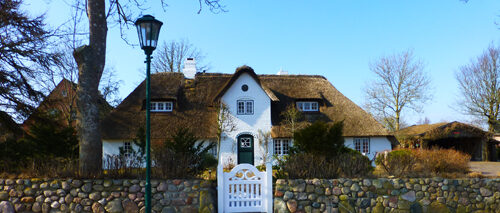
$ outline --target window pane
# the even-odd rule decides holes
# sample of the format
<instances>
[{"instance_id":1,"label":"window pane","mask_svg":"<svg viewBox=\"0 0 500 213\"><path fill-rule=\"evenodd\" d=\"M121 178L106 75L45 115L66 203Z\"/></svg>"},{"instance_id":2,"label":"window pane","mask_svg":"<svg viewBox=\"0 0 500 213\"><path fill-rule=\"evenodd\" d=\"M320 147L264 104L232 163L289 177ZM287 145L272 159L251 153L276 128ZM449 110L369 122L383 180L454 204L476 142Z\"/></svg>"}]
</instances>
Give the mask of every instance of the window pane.
<instances>
[{"instance_id":1,"label":"window pane","mask_svg":"<svg viewBox=\"0 0 500 213\"><path fill-rule=\"evenodd\" d=\"M217 147L217 143L216 145L212 147L209 151L209 153L216 157L217 155L217 149L218 151Z\"/></svg>"},{"instance_id":2,"label":"window pane","mask_svg":"<svg viewBox=\"0 0 500 213\"><path fill-rule=\"evenodd\" d=\"M159 104L158 102L158 109L159 111L163 111L164 109L164 103L160 102Z\"/></svg>"},{"instance_id":3,"label":"window pane","mask_svg":"<svg viewBox=\"0 0 500 213\"><path fill-rule=\"evenodd\" d=\"M130 153L132 153L132 147L130 142L124 142L124 143L123 149L125 156L129 156Z\"/></svg>"},{"instance_id":4,"label":"window pane","mask_svg":"<svg viewBox=\"0 0 500 213\"><path fill-rule=\"evenodd\" d=\"M165 102L165 111L172 111L172 110L173 106L172 108L173 103L171 102Z\"/></svg>"},{"instance_id":5,"label":"window pane","mask_svg":"<svg viewBox=\"0 0 500 213\"><path fill-rule=\"evenodd\" d=\"M355 147L355 150L361 152L361 148L359 139L355 139L354 143Z\"/></svg>"},{"instance_id":6,"label":"window pane","mask_svg":"<svg viewBox=\"0 0 500 213\"><path fill-rule=\"evenodd\" d=\"M301 102L299 102L298 101L297 106L299 110L299 111L303 111L303 103Z\"/></svg>"},{"instance_id":7,"label":"window pane","mask_svg":"<svg viewBox=\"0 0 500 213\"><path fill-rule=\"evenodd\" d=\"M246 104L246 114L253 114L253 102L251 101L247 101Z\"/></svg>"},{"instance_id":8,"label":"window pane","mask_svg":"<svg viewBox=\"0 0 500 213\"><path fill-rule=\"evenodd\" d=\"M318 110L318 103L316 102L312 102L311 105L311 110L316 111Z\"/></svg>"},{"instance_id":9,"label":"window pane","mask_svg":"<svg viewBox=\"0 0 500 213\"><path fill-rule=\"evenodd\" d=\"M281 155L281 141L279 140L274 140L274 154L279 155Z\"/></svg>"},{"instance_id":10,"label":"window pane","mask_svg":"<svg viewBox=\"0 0 500 213\"><path fill-rule=\"evenodd\" d=\"M364 139L363 142L363 153L368 153L369 151L369 141L368 139Z\"/></svg>"},{"instance_id":11,"label":"window pane","mask_svg":"<svg viewBox=\"0 0 500 213\"><path fill-rule=\"evenodd\" d=\"M309 111L310 109L310 102L306 102L302 105L304 106L304 111Z\"/></svg>"},{"instance_id":12,"label":"window pane","mask_svg":"<svg viewBox=\"0 0 500 213\"><path fill-rule=\"evenodd\" d=\"M155 111L156 109L156 103L152 102L154 103L150 103L150 109L151 111Z\"/></svg>"},{"instance_id":13,"label":"window pane","mask_svg":"<svg viewBox=\"0 0 500 213\"><path fill-rule=\"evenodd\" d=\"M244 114L245 110L245 103L242 101L238 101L237 104L237 114Z\"/></svg>"},{"instance_id":14,"label":"window pane","mask_svg":"<svg viewBox=\"0 0 500 213\"><path fill-rule=\"evenodd\" d=\"M282 154L287 155L289 154L289 140L282 140L283 144L282 142L283 151L282 149Z\"/></svg>"},{"instance_id":15,"label":"window pane","mask_svg":"<svg viewBox=\"0 0 500 213\"><path fill-rule=\"evenodd\" d=\"M251 139L249 138L241 138L240 140L241 148L251 148Z\"/></svg>"}]
</instances>

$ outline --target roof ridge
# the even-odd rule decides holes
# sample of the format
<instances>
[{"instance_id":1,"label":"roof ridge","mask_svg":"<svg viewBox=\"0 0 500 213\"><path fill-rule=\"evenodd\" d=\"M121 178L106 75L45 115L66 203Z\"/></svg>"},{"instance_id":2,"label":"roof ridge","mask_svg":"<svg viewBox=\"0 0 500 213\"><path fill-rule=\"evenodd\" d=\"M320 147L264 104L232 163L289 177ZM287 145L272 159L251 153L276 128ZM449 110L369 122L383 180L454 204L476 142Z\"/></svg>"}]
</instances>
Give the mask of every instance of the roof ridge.
<instances>
[{"instance_id":1,"label":"roof ridge","mask_svg":"<svg viewBox=\"0 0 500 213\"><path fill-rule=\"evenodd\" d=\"M327 78L322 75L313 75L295 74L279 75L275 74L260 74L259 77L274 77L285 78L290 77L311 78L320 78L325 79Z\"/></svg>"},{"instance_id":2,"label":"roof ridge","mask_svg":"<svg viewBox=\"0 0 500 213\"><path fill-rule=\"evenodd\" d=\"M319 78L326 79L326 77L322 75L317 75L299 74L290 74L286 75L268 74L257 74L258 77L271 77L284 78L291 77L296 78L294 77L308 78L306 77L315 78ZM224 76L231 76L235 74L227 73L199 73L196 75L201 77Z\"/></svg>"}]
</instances>

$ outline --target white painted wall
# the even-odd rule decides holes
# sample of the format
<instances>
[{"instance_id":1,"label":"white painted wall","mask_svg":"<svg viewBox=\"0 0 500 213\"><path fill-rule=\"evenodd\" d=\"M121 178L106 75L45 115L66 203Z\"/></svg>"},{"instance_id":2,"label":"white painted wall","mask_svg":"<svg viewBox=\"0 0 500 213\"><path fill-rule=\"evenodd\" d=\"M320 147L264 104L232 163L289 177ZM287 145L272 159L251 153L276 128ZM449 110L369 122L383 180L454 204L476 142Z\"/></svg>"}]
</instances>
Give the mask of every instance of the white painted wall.
<instances>
[{"instance_id":1,"label":"white painted wall","mask_svg":"<svg viewBox=\"0 0 500 213\"><path fill-rule=\"evenodd\" d=\"M119 147L120 147L124 146L124 142L129 141L130 141L135 151L136 150L137 150L134 143L133 144L132 140L103 140L102 144L103 146L103 159L108 155L119 155Z\"/></svg>"},{"instance_id":2,"label":"white painted wall","mask_svg":"<svg viewBox=\"0 0 500 213\"><path fill-rule=\"evenodd\" d=\"M259 147L258 131L269 132L271 131L271 100L265 92L255 80L248 74L244 73L237 79L221 98L222 102L227 105L233 120L236 125L236 130L234 131L223 134L223 138L220 149L221 155L220 163L225 164L232 160L233 164L237 164L237 137L242 134L249 134L254 136L254 164L258 165L262 164L262 154L269 154L272 148L272 142L269 143L269 150L266 152ZM237 100L254 100L254 115L237 115ZM241 88L244 84L248 85L248 91L244 92Z\"/></svg>"},{"instance_id":3,"label":"white painted wall","mask_svg":"<svg viewBox=\"0 0 500 213\"><path fill-rule=\"evenodd\" d=\"M370 148L368 153L362 153L366 156L371 160L373 160L377 152L381 152L387 150L391 150L391 144L388 138L386 137L369 137L370 139ZM355 149L354 144L354 137L346 137L344 138L345 142L344 143L346 147L353 149Z\"/></svg>"},{"instance_id":4,"label":"white painted wall","mask_svg":"<svg viewBox=\"0 0 500 213\"><path fill-rule=\"evenodd\" d=\"M118 156L120 153L118 148L124 146L125 141L126 142L130 142L134 150L138 152L139 148L132 140L103 140L103 156L102 154L103 162L103 167L106 169L104 164L107 158L113 156ZM209 146L208 145L213 142L210 142L206 140L199 140L196 144L196 145L200 143L200 142L204 143L203 147ZM208 151L215 156L213 157L217 157L217 155L218 154L210 152L213 150ZM147 167L144 163L143 168ZM217 150L217 146L216 148L215 146L214 151Z\"/></svg>"},{"instance_id":5,"label":"white painted wall","mask_svg":"<svg viewBox=\"0 0 500 213\"><path fill-rule=\"evenodd\" d=\"M126 142L130 142L133 150L138 152L139 148L131 139L129 140L103 140L102 144L103 146L102 161L103 159L103 167L104 169L108 169L108 165L107 165L111 159L111 158L119 156L120 153L119 148L124 146L125 141ZM145 163L141 166L144 168L146 167Z\"/></svg>"}]
</instances>

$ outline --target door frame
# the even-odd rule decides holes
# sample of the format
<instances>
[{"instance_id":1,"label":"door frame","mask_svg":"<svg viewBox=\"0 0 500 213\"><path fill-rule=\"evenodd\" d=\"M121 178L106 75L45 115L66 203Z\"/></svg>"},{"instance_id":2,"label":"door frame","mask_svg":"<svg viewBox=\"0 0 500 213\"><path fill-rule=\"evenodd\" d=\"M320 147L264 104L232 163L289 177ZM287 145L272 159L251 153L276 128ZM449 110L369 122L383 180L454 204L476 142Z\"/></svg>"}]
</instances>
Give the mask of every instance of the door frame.
<instances>
[{"instance_id":1,"label":"door frame","mask_svg":"<svg viewBox=\"0 0 500 213\"><path fill-rule=\"evenodd\" d=\"M243 134L239 134L236 139L237 143L237 164L240 164L240 148L241 150L240 138L245 137L250 137L251 139L251 149L252 163L250 164L254 165L255 163L255 138L252 134L248 133L241 133Z\"/></svg>"}]
</instances>

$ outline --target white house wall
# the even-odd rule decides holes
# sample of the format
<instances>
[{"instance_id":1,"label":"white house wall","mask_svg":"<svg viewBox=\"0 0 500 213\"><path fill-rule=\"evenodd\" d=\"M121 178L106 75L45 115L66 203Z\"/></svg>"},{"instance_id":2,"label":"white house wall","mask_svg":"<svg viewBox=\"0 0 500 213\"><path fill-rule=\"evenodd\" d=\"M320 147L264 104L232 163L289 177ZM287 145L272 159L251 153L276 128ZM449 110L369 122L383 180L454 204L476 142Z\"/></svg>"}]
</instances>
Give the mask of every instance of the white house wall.
<instances>
[{"instance_id":1,"label":"white house wall","mask_svg":"<svg viewBox=\"0 0 500 213\"><path fill-rule=\"evenodd\" d=\"M260 146L258 138L259 130L266 132L271 132L271 100L265 92L255 80L248 74L244 73L237 79L221 98L222 102L225 103L229 110L235 125L236 129L223 135L224 136L221 145L221 163L226 164L230 161L237 165L237 145L236 141L238 136L242 134L249 134L254 136L254 164L258 165L262 164L262 157L265 152ZM237 100L254 100L254 115L237 115ZM248 85L248 89L245 93L241 88L244 84ZM271 150L272 143L269 143L269 149L266 154Z\"/></svg>"},{"instance_id":2,"label":"white house wall","mask_svg":"<svg viewBox=\"0 0 500 213\"><path fill-rule=\"evenodd\" d=\"M133 150L138 152L139 148L133 141L134 140L103 140L102 144L103 146L102 160L103 166L104 169L108 169L110 163L112 164L114 160L115 157L119 156L120 152L119 148L124 146L125 141L126 142L130 142ZM145 163L141 166L145 168Z\"/></svg>"},{"instance_id":3,"label":"white house wall","mask_svg":"<svg viewBox=\"0 0 500 213\"><path fill-rule=\"evenodd\" d=\"M107 140L103 140L103 144L102 142L103 148L103 161L106 156L120 155L119 148L120 147L124 146L124 142L131 142L132 146L135 149L133 150L138 150L138 149L132 141L133 140L128 140L124 141L120 140L112 140L114 141Z\"/></svg>"},{"instance_id":4,"label":"white house wall","mask_svg":"<svg viewBox=\"0 0 500 213\"><path fill-rule=\"evenodd\" d=\"M376 153L385 151L387 150L391 150L391 143L387 137L369 137L370 140L369 151L368 153L362 153L366 156L371 160L375 159L374 158ZM344 143L346 147L353 149L355 149L354 142L354 137L346 137L344 138L345 142Z\"/></svg>"}]
</instances>

